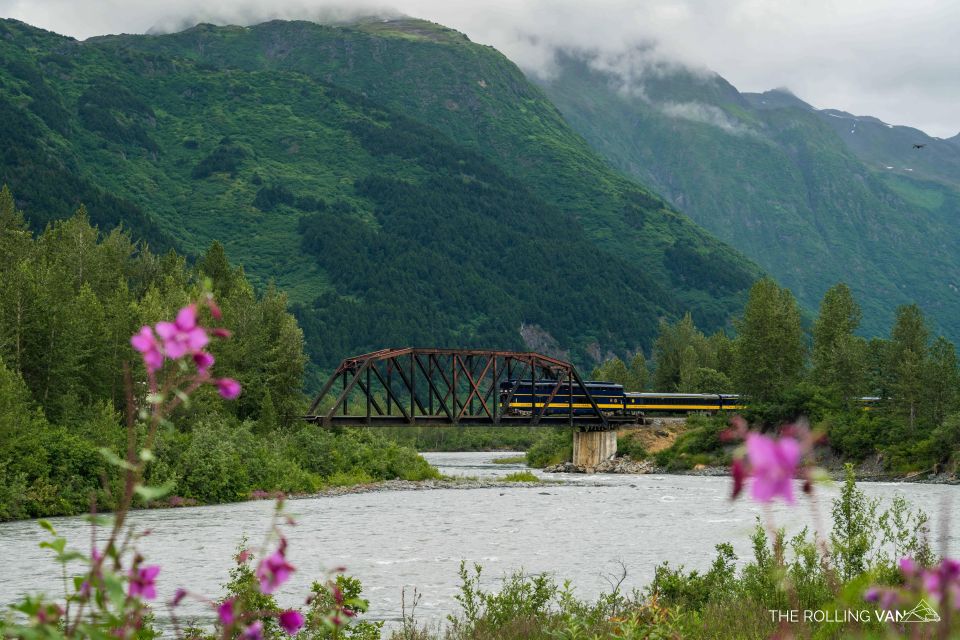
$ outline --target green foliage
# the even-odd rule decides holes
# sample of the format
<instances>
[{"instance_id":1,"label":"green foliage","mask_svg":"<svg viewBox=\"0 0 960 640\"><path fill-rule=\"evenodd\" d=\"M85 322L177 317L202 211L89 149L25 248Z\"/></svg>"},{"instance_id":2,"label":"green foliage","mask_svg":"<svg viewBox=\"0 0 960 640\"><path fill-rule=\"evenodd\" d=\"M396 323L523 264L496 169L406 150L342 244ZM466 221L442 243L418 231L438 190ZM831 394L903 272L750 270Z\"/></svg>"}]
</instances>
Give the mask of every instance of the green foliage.
<instances>
[{"instance_id":1,"label":"green foliage","mask_svg":"<svg viewBox=\"0 0 960 640\"><path fill-rule=\"evenodd\" d=\"M841 579L847 582L868 572L890 580L899 578L897 564L902 557L911 557L922 566L930 566L936 561L930 546L928 517L922 510L912 511L902 496L896 496L890 508L881 512L879 499L869 499L856 485L852 465L845 465L845 477L840 496L832 501L833 528L830 537L833 563Z\"/></svg>"},{"instance_id":2,"label":"green foliage","mask_svg":"<svg viewBox=\"0 0 960 640\"><path fill-rule=\"evenodd\" d=\"M358 619L369 610L369 602L362 597L362 583L357 577L338 574L330 583L314 582L311 588L311 598L306 618L306 630L304 635L311 640L380 640L384 622L374 622ZM342 626L332 625L329 620L330 612L345 606L358 617L351 620L342 620Z\"/></svg>"},{"instance_id":3,"label":"green foliage","mask_svg":"<svg viewBox=\"0 0 960 640\"><path fill-rule=\"evenodd\" d=\"M617 450L617 456L628 456L634 460L642 460L646 458L648 454L646 449L638 435L629 433L618 437Z\"/></svg>"},{"instance_id":4,"label":"green foliage","mask_svg":"<svg viewBox=\"0 0 960 640\"><path fill-rule=\"evenodd\" d=\"M542 436L542 429L538 427L525 428L521 427L432 427L423 427L382 428L378 431L389 439L418 451L487 451L506 450L511 451L526 450Z\"/></svg>"},{"instance_id":5,"label":"green foliage","mask_svg":"<svg viewBox=\"0 0 960 640\"><path fill-rule=\"evenodd\" d=\"M893 318L895 305L917 302L931 313L932 322L952 340L960 339L960 298L947 294L949 275L958 271L956 218L960 209L960 156L950 142L931 139L923 154L911 148L919 132L886 126L878 120L813 108L784 90L743 94L722 77L673 68L626 81L624 75L595 63L590 53L558 55L553 74L537 81L574 128L613 165L651 186L702 226L758 262L771 276L794 292L804 309L815 309L824 291L843 279L863 304L863 335L883 335Z\"/></svg>"},{"instance_id":6,"label":"green foliage","mask_svg":"<svg viewBox=\"0 0 960 640\"><path fill-rule=\"evenodd\" d=\"M749 298L741 318L736 322L737 334L735 341L735 379L738 389L752 400L763 402L776 398L799 380L804 366L805 344L796 302L789 290L780 287L772 280L767 278L757 282L751 289Z\"/></svg>"},{"instance_id":7,"label":"green foliage","mask_svg":"<svg viewBox=\"0 0 960 640\"><path fill-rule=\"evenodd\" d=\"M531 446L526 455L526 460L528 467L541 468L551 465L571 460L572 456L572 436L569 430L544 430L539 439Z\"/></svg>"},{"instance_id":8,"label":"green foliage","mask_svg":"<svg viewBox=\"0 0 960 640\"><path fill-rule=\"evenodd\" d=\"M307 22L269 22L246 31L215 27L158 36L110 36L77 46L70 40L11 21L0 44L0 181L11 183L34 230L67 216L84 201L103 230L122 224L160 250L174 245L195 256L218 239L259 290L273 282L289 295L308 339L313 366L328 369L346 355L393 343L522 348L518 326L537 324L579 363L591 362L592 346L623 354L650 347L657 317L675 317L688 308L705 328L724 328L757 269L595 155L542 94L501 54L457 35L421 38L420 31L451 33L427 22L404 20L389 24L323 26ZM272 42L300 42L288 55L276 56ZM63 71L57 59L69 60L70 72Z\"/></svg>"},{"instance_id":9,"label":"green foliage","mask_svg":"<svg viewBox=\"0 0 960 640\"><path fill-rule=\"evenodd\" d=\"M687 420L687 430L678 436L672 446L655 454L656 463L670 471L676 471L690 469L699 464L712 465L729 463L728 445L721 439L721 433L729 427L725 416L708 416L690 415Z\"/></svg>"},{"instance_id":10,"label":"green foliage","mask_svg":"<svg viewBox=\"0 0 960 640\"><path fill-rule=\"evenodd\" d=\"M849 288L841 282L826 292L813 328L812 377L815 383L829 390L841 401L847 402L862 395L864 387L864 369L866 361L866 341L861 337L854 335L860 324L862 313Z\"/></svg>"},{"instance_id":11,"label":"green foliage","mask_svg":"<svg viewBox=\"0 0 960 640\"><path fill-rule=\"evenodd\" d=\"M653 347L653 359L656 365L653 381L654 390L664 392L691 392L695 389L685 387L692 385L696 371L700 368L718 369L717 355L709 340L695 325L691 314L687 313L683 318L672 324L661 319L658 335Z\"/></svg>"},{"instance_id":12,"label":"green foliage","mask_svg":"<svg viewBox=\"0 0 960 640\"><path fill-rule=\"evenodd\" d=\"M234 339L212 345L218 374L239 379L245 391L236 402L224 405L211 387L200 388L172 420L177 426L160 432L149 479L155 486L170 483L177 498L204 503L242 500L257 491L310 492L327 484L400 478L415 480L438 477L438 473L412 450L371 434L333 434L302 423L304 366L303 335L287 307L287 298L271 286L258 296L239 268L231 266L221 245L215 242L192 269L176 253L158 257L117 229L104 237L81 208L74 217L51 225L34 239L16 212L9 190L0 190L0 241L7 250L0 261L0 520L86 511L94 498L100 510L112 508L116 487L103 487L101 476L106 469L100 447L119 453L126 450L120 415L126 405L123 363L139 362L128 341L139 326L172 317L185 302L200 297L208 280ZM132 376L142 380L141 364L136 364Z\"/></svg>"},{"instance_id":13,"label":"green foliage","mask_svg":"<svg viewBox=\"0 0 960 640\"><path fill-rule=\"evenodd\" d=\"M527 482L538 483L542 481L536 475L529 471L520 471L503 476L502 480L506 482Z\"/></svg>"},{"instance_id":14,"label":"green foliage","mask_svg":"<svg viewBox=\"0 0 960 640\"><path fill-rule=\"evenodd\" d=\"M463 611L462 617L449 616L454 632L466 635L486 635L497 637L510 627L544 620L547 616L551 602L557 594L557 585L546 573L531 576L518 572L506 577L499 592L492 593L482 590L480 583L482 569L480 565L474 565L472 574L468 569L465 561L461 561L459 572L461 581L460 592L454 596Z\"/></svg>"}]
</instances>

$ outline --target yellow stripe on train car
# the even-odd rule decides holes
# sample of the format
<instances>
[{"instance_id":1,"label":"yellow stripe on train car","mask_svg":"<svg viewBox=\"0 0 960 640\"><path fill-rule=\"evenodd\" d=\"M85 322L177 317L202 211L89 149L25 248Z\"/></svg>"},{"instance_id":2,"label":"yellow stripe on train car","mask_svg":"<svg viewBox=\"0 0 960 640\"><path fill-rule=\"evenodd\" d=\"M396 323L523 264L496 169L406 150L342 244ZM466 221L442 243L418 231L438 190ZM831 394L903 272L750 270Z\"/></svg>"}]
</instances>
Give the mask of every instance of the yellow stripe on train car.
<instances>
[{"instance_id":1,"label":"yellow stripe on train car","mask_svg":"<svg viewBox=\"0 0 960 640\"><path fill-rule=\"evenodd\" d=\"M553 403L549 404L548 408L555 408L562 409L571 407L577 409L588 408L592 408L592 405L587 403L574 403L571 405L565 402L560 403ZM543 407L545 403L523 403L511 402L509 406L512 408L530 408L534 406L537 408ZM597 406L602 409L623 409L623 404L604 404L598 403Z\"/></svg>"}]
</instances>

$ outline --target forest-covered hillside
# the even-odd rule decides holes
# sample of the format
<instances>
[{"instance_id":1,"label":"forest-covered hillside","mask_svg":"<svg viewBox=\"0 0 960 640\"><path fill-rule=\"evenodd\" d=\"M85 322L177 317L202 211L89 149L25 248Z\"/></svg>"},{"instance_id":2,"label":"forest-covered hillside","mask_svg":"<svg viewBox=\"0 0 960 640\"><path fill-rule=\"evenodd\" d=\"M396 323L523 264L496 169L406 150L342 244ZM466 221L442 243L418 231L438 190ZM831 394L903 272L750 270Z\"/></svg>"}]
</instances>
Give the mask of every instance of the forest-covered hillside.
<instances>
[{"instance_id":1,"label":"forest-covered hillside","mask_svg":"<svg viewBox=\"0 0 960 640\"><path fill-rule=\"evenodd\" d=\"M610 161L647 184L718 237L736 247L795 292L803 306L811 310L829 286L841 279L849 284L863 304L865 335L883 335L897 304L917 303L927 310L934 326L956 341L960 336L960 225L960 148L952 141L932 138L917 130L833 110L817 110L785 90L745 95L715 73L672 66L651 66L626 82L619 76L600 70L601 63L585 53L569 53L559 56L557 74L541 85L576 130Z\"/></svg>"},{"instance_id":2,"label":"forest-covered hillside","mask_svg":"<svg viewBox=\"0 0 960 640\"><path fill-rule=\"evenodd\" d=\"M136 236L195 255L218 239L258 287L273 281L295 302L313 362L326 367L352 352L398 344L505 347L527 346L560 352L584 362L650 345L659 317L677 317L688 309L705 328L725 327L759 270L649 192L608 167L564 121L542 94L503 56L436 25L415 20L330 28L310 23L273 22L250 28L201 26L170 36L115 36L80 42L9 20L0 23L0 106L9 125L0 130L0 175L35 228L71 213L77 203L101 198L87 209L105 229L122 221Z\"/></svg>"}]
</instances>

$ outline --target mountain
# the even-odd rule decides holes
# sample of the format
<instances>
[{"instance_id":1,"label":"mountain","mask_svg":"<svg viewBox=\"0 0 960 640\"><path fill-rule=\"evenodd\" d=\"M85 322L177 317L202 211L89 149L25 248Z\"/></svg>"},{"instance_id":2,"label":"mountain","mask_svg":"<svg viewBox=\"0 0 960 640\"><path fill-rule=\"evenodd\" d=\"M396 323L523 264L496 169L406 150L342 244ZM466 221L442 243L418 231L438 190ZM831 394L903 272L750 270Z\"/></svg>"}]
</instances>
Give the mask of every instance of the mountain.
<instances>
[{"instance_id":1,"label":"mountain","mask_svg":"<svg viewBox=\"0 0 960 640\"><path fill-rule=\"evenodd\" d=\"M859 117L833 110L817 110L784 89L758 94L742 93L717 74L669 65L653 65L627 83L587 53L568 52L560 54L555 75L536 80L574 128L615 165L650 186L708 230L745 253L793 291L808 309L816 308L825 289L841 280L850 284L864 308L863 331L868 334L887 334L896 304L918 302L940 330L955 340L960 338L960 151L957 139L937 140L911 128L890 126L874 118Z\"/></svg>"},{"instance_id":2,"label":"mountain","mask_svg":"<svg viewBox=\"0 0 960 640\"><path fill-rule=\"evenodd\" d=\"M303 22L273 22L253 27L199 27L164 36L109 36L80 42L9 20L0 21L0 181L8 182L34 226L68 214L79 201L87 202L94 220L107 227L122 223L143 237L197 254L217 239L260 287L275 283L295 302L314 362L325 367L354 352L399 344L520 348L532 344L584 362L650 345L660 317L675 317L689 309L707 330L725 326L760 270L644 188L612 168L572 131L546 97L498 52L433 23L405 20L332 27ZM92 194L115 206L101 211L88 200Z\"/></svg>"}]
</instances>

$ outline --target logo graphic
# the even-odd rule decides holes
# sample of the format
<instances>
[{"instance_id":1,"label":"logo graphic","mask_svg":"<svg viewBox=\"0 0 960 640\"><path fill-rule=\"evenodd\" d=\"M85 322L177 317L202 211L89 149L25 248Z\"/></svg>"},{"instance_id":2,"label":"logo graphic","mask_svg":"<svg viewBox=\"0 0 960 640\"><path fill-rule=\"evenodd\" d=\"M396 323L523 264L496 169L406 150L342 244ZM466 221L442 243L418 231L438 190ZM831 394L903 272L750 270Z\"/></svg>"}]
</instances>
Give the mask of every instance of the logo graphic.
<instances>
[{"instance_id":1,"label":"logo graphic","mask_svg":"<svg viewBox=\"0 0 960 640\"><path fill-rule=\"evenodd\" d=\"M902 622L940 622L941 619L939 615L925 600L921 600L919 604L913 609L903 614L901 618Z\"/></svg>"}]
</instances>

